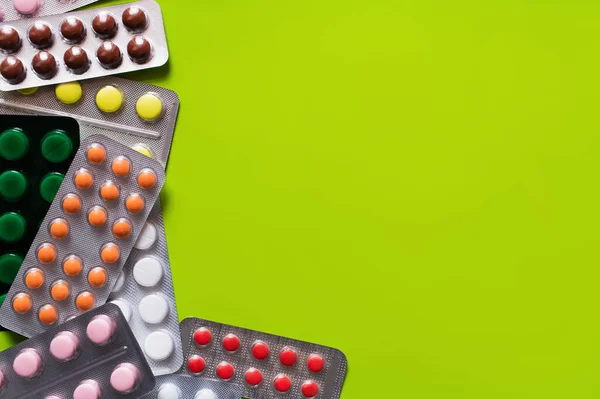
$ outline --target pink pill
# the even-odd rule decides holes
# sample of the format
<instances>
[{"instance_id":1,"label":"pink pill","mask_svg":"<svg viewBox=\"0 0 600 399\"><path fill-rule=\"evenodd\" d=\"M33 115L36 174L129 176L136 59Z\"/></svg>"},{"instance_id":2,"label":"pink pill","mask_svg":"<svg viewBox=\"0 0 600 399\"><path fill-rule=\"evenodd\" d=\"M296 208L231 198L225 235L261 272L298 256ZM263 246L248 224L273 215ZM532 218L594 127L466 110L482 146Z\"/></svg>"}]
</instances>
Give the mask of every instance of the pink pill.
<instances>
[{"instance_id":1,"label":"pink pill","mask_svg":"<svg viewBox=\"0 0 600 399\"><path fill-rule=\"evenodd\" d=\"M4 387L5 379L4 373L1 370L0 373L0 389L2 389Z\"/></svg>"},{"instance_id":2,"label":"pink pill","mask_svg":"<svg viewBox=\"0 0 600 399\"><path fill-rule=\"evenodd\" d=\"M30 348L26 348L21 351L16 357L13 362L13 368L16 374L21 377L26 378L30 378L36 376L40 371L42 367L42 359L38 352L34 349Z\"/></svg>"},{"instance_id":3,"label":"pink pill","mask_svg":"<svg viewBox=\"0 0 600 399\"><path fill-rule=\"evenodd\" d=\"M24 15L28 15L32 14L36 12L40 6L40 4L38 0L13 0L13 5L17 12Z\"/></svg>"},{"instance_id":4,"label":"pink pill","mask_svg":"<svg viewBox=\"0 0 600 399\"><path fill-rule=\"evenodd\" d=\"M136 388L138 384L141 377L139 369L134 365L130 363L122 363L116 367L111 376L110 381L112 387L117 391L121 393L126 393L130 392Z\"/></svg>"},{"instance_id":5,"label":"pink pill","mask_svg":"<svg viewBox=\"0 0 600 399\"><path fill-rule=\"evenodd\" d=\"M109 342L113 335L116 327L116 325L113 319L106 315L96 315L90 322L87 327L86 333L89 339L94 343L98 345L103 345Z\"/></svg>"},{"instance_id":6,"label":"pink pill","mask_svg":"<svg viewBox=\"0 0 600 399\"><path fill-rule=\"evenodd\" d=\"M94 380L84 380L78 386L73 393L73 399L99 399L101 395L100 385Z\"/></svg>"},{"instance_id":7,"label":"pink pill","mask_svg":"<svg viewBox=\"0 0 600 399\"><path fill-rule=\"evenodd\" d=\"M67 361L72 359L76 357L78 353L79 349L79 339L72 332L64 331L57 334L51 342L50 347L50 352L57 360L62 361Z\"/></svg>"}]
</instances>

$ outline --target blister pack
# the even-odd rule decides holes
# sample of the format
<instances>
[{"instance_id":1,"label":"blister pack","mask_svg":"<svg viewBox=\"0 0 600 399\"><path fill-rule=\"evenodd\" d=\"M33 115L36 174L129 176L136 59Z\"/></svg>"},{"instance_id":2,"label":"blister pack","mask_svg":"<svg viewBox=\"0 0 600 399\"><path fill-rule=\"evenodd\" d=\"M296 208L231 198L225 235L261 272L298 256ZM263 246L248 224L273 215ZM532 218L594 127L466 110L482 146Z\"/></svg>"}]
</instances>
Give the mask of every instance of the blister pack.
<instances>
[{"instance_id":1,"label":"blister pack","mask_svg":"<svg viewBox=\"0 0 600 399\"><path fill-rule=\"evenodd\" d=\"M9 21L26 18L34 18L47 15L61 14L79 8L97 1L98 0L0 0L0 22L4 20Z\"/></svg>"},{"instance_id":2,"label":"blister pack","mask_svg":"<svg viewBox=\"0 0 600 399\"><path fill-rule=\"evenodd\" d=\"M209 378L216 378L244 386L244 396L252 399L301 398L339 399L346 373L347 365L346 356L339 350L319 345L209 321L197 318L187 318L180 323L184 354L184 358L187 363L182 369L182 373Z\"/></svg>"},{"instance_id":3,"label":"blister pack","mask_svg":"<svg viewBox=\"0 0 600 399\"><path fill-rule=\"evenodd\" d=\"M110 75L157 67L165 64L169 56L160 6L154 0L143 0L139 2L117 5L100 9L83 10L61 15L53 15L34 20L22 20L3 23L0 27L0 49L4 54L0 63L0 90L4 91L29 88Z\"/></svg>"},{"instance_id":4,"label":"blister pack","mask_svg":"<svg viewBox=\"0 0 600 399\"><path fill-rule=\"evenodd\" d=\"M142 399L240 399L243 391L243 387L239 385L229 383L225 383L213 379L197 378L179 374L163 375L156 378L156 387L152 392L142 397Z\"/></svg>"},{"instance_id":5,"label":"blister pack","mask_svg":"<svg viewBox=\"0 0 600 399\"><path fill-rule=\"evenodd\" d=\"M0 396L4 399L22 398L35 399L82 399L137 398L153 390L155 383L155 379L132 332L117 306L111 304L110 303L72 319L59 326L55 326L35 337L24 341L0 353Z\"/></svg>"},{"instance_id":6,"label":"blister pack","mask_svg":"<svg viewBox=\"0 0 600 399\"><path fill-rule=\"evenodd\" d=\"M155 375L174 373L182 367L183 358L178 316L174 293L162 211L158 201L150 214L123 269L122 274L117 281L108 300L120 307L140 344Z\"/></svg>"},{"instance_id":7,"label":"blister pack","mask_svg":"<svg viewBox=\"0 0 600 399\"><path fill-rule=\"evenodd\" d=\"M80 144L79 124L73 119L64 117L25 116L7 115L0 118L0 283L0 293L6 293L12 283L35 236L39 226L46 214Z\"/></svg>"},{"instance_id":8,"label":"blister pack","mask_svg":"<svg viewBox=\"0 0 600 399\"><path fill-rule=\"evenodd\" d=\"M43 87L36 90L20 92L0 92L0 113L16 113L43 115L69 116L75 118L80 124L82 138L95 134L104 134L145 154L156 159L165 167L167 163L172 141L180 103L177 94L170 90L144 83L110 76L106 78L100 78Z\"/></svg>"},{"instance_id":9,"label":"blister pack","mask_svg":"<svg viewBox=\"0 0 600 399\"><path fill-rule=\"evenodd\" d=\"M42 332L52 325L61 323L70 317L105 303L120 272L140 233L164 183L165 175L160 163L105 136L93 135L83 141L29 250L5 301L0 309L0 324L8 329L29 337Z\"/></svg>"}]
</instances>

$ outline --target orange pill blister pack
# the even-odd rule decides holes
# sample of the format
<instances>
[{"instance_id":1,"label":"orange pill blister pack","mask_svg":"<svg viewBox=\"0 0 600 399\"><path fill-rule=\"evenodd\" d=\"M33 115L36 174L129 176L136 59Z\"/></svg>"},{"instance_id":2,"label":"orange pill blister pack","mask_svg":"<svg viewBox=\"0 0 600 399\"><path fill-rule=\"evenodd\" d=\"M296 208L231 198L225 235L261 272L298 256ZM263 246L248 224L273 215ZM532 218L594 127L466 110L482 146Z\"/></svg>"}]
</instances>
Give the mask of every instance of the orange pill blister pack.
<instances>
[{"instance_id":1,"label":"orange pill blister pack","mask_svg":"<svg viewBox=\"0 0 600 399\"><path fill-rule=\"evenodd\" d=\"M83 141L65 178L26 256L22 266L0 310L0 324L6 328L28 337L41 333L51 326L59 324L75 316L105 303L157 199L164 183L165 175L161 164L120 143L101 135L93 135Z\"/></svg>"}]
</instances>

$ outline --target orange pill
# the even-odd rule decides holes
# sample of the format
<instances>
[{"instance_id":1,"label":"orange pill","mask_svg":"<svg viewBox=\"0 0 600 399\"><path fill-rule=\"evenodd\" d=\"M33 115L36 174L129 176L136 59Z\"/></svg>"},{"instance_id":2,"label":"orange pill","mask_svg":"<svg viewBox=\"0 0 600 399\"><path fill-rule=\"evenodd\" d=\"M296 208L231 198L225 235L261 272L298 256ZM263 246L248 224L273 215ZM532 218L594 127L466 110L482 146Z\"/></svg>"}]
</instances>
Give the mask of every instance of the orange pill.
<instances>
[{"instance_id":1,"label":"orange pill","mask_svg":"<svg viewBox=\"0 0 600 399\"><path fill-rule=\"evenodd\" d=\"M68 234L69 230L69 226L67 221L64 219L60 218L52 221L50 227L50 233L53 238L57 239L61 239L65 238Z\"/></svg>"},{"instance_id":2,"label":"orange pill","mask_svg":"<svg viewBox=\"0 0 600 399\"><path fill-rule=\"evenodd\" d=\"M25 277L25 285L30 289L36 289L40 288L43 284L45 280L44 272L40 269L36 268L32 268L26 272Z\"/></svg>"},{"instance_id":3,"label":"orange pill","mask_svg":"<svg viewBox=\"0 0 600 399\"><path fill-rule=\"evenodd\" d=\"M71 214L78 213L81 209L81 200L77 195L73 194L67 194L63 199L62 204L63 210L67 213Z\"/></svg>"},{"instance_id":4,"label":"orange pill","mask_svg":"<svg viewBox=\"0 0 600 399\"><path fill-rule=\"evenodd\" d=\"M70 255L64 260L63 265L63 269L64 273L68 276L75 276L79 274L83 268L81 259L75 255Z\"/></svg>"},{"instance_id":5,"label":"orange pill","mask_svg":"<svg viewBox=\"0 0 600 399\"><path fill-rule=\"evenodd\" d=\"M111 181L106 181L101 188L100 193L101 197L106 201L112 201L117 199L119 195L119 188Z\"/></svg>"},{"instance_id":6,"label":"orange pill","mask_svg":"<svg viewBox=\"0 0 600 399\"><path fill-rule=\"evenodd\" d=\"M123 156L118 156L120 157L115 158L112 163L112 170L115 175L115 176L122 177L126 176L130 173L131 167L131 163L127 158Z\"/></svg>"},{"instance_id":7,"label":"orange pill","mask_svg":"<svg viewBox=\"0 0 600 399\"><path fill-rule=\"evenodd\" d=\"M128 211L132 213L137 213L143 210L145 205L145 202L143 198L138 194L133 193L135 194L130 194L126 200L125 204Z\"/></svg>"},{"instance_id":8,"label":"orange pill","mask_svg":"<svg viewBox=\"0 0 600 399\"><path fill-rule=\"evenodd\" d=\"M20 293L16 295L15 296L12 302L13 309L18 313L25 313L27 312L31 309L32 305L32 300L30 295L25 293Z\"/></svg>"},{"instance_id":9,"label":"orange pill","mask_svg":"<svg viewBox=\"0 0 600 399\"><path fill-rule=\"evenodd\" d=\"M113 243L108 243L103 246L101 252L101 258L104 263L111 264L116 263L119 258L120 254L120 250L119 246Z\"/></svg>"},{"instance_id":10,"label":"orange pill","mask_svg":"<svg viewBox=\"0 0 600 399\"><path fill-rule=\"evenodd\" d=\"M89 162L93 164L99 164L103 162L105 160L106 156L106 151L104 147L100 144L96 143L92 143L89 147L87 151L87 157Z\"/></svg>"},{"instance_id":11,"label":"orange pill","mask_svg":"<svg viewBox=\"0 0 600 399\"><path fill-rule=\"evenodd\" d=\"M137 180L139 186L144 189L148 189L152 188L156 184L157 178L155 172L148 168L144 168L138 175Z\"/></svg>"},{"instance_id":12,"label":"orange pill","mask_svg":"<svg viewBox=\"0 0 600 399\"><path fill-rule=\"evenodd\" d=\"M128 220L124 218L119 218L121 219L116 220L113 225L113 233L115 237L123 239L124 238L128 238L131 233L132 229L132 225L131 224Z\"/></svg>"},{"instance_id":13,"label":"orange pill","mask_svg":"<svg viewBox=\"0 0 600 399\"><path fill-rule=\"evenodd\" d=\"M41 307L38 312L38 317L40 321L44 324L49 325L55 323L58 317L58 312L55 306L48 304Z\"/></svg>"},{"instance_id":14,"label":"orange pill","mask_svg":"<svg viewBox=\"0 0 600 399\"><path fill-rule=\"evenodd\" d=\"M56 301L62 301L66 299L69 295L70 291L69 286L67 282L63 280L59 280L54 283L53 284L51 288L51 294L52 298Z\"/></svg>"},{"instance_id":15,"label":"orange pill","mask_svg":"<svg viewBox=\"0 0 600 399\"><path fill-rule=\"evenodd\" d=\"M104 286L107 280L107 273L105 269L101 267L94 267L88 274L88 281L90 285L91 286L96 288Z\"/></svg>"},{"instance_id":16,"label":"orange pill","mask_svg":"<svg viewBox=\"0 0 600 399\"><path fill-rule=\"evenodd\" d=\"M85 291L78 295L75 302L78 309L82 311L87 311L93 308L95 303L95 299L93 294L89 292Z\"/></svg>"},{"instance_id":17,"label":"orange pill","mask_svg":"<svg viewBox=\"0 0 600 399\"><path fill-rule=\"evenodd\" d=\"M93 184L94 180L92 174L88 170L84 169L80 169L80 170L76 172L74 180L74 182L77 188L84 190L90 188Z\"/></svg>"},{"instance_id":18,"label":"orange pill","mask_svg":"<svg viewBox=\"0 0 600 399\"><path fill-rule=\"evenodd\" d=\"M105 209L100 206L93 206L88 213L88 220L91 225L97 227L102 225L106 222L107 218L107 213Z\"/></svg>"},{"instance_id":19,"label":"orange pill","mask_svg":"<svg viewBox=\"0 0 600 399\"><path fill-rule=\"evenodd\" d=\"M47 264L51 263L55 260L57 255L55 246L53 244L45 243L38 248L37 255L38 261L42 264Z\"/></svg>"}]
</instances>

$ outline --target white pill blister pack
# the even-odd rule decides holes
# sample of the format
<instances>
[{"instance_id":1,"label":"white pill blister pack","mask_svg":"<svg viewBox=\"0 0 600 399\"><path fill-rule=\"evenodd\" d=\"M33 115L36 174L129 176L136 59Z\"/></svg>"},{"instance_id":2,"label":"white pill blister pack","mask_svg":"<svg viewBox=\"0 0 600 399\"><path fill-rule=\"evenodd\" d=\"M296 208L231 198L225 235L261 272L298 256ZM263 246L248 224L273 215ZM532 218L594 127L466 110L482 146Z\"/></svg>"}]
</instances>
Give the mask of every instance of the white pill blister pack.
<instances>
[{"instance_id":1,"label":"white pill blister pack","mask_svg":"<svg viewBox=\"0 0 600 399\"><path fill-rule=\"evenodd\" d=\"M140 399L240 399L242 394L242 387L238 385L225 383L212 379L201 379L183 375L174 374L161 376L156 378L156 388L151 392Z\"/></svg>"},{"instance_id":2,"label":"white pill blister pack","mask_svg":"<svg viewBox=\"0 0 600 399\"><path fill-rule=\"evenodd\" d=\"M163 219L160 203L157 202L150 214L146 223L123 269L122 274L117 281L108 300L119 306L127 319L155 375L169 374L179 370L183 362L183 357L178 320L178 316L171 273Z\"/></svg>"},{"instance_id":3,"label":"white pill blister pack","mask_svg":"<svg viewBox=\"0 0 600 399\"><path fill-rule=\"evenodd\" d=\"M95 2L99 0L0 0L0 17L0 21L10 21L19 19L34 18L47 15L62 14Z\"/></svg>"},{"instance_id":4,"label":"white pill blister pack","mask_svg":"<svg viewBox=\"0 0 600 399\"><path fill-rule=\"evenodd\" d=\"M69 116L79 121L82 140L93 134L103 134L142 153L159 161L164 168L167 163L173 138L180 102L176 93L171 90L140 82L111 76L107 77L42 87L34 91L22 93L17 91L7 92L0 92L0 114L23 114L61 116ZM112 101L107 106L99 102L105 94L113 95ZM105 112L106 107L112 107L115 112Z\"/></svg>"}]
</instances>

